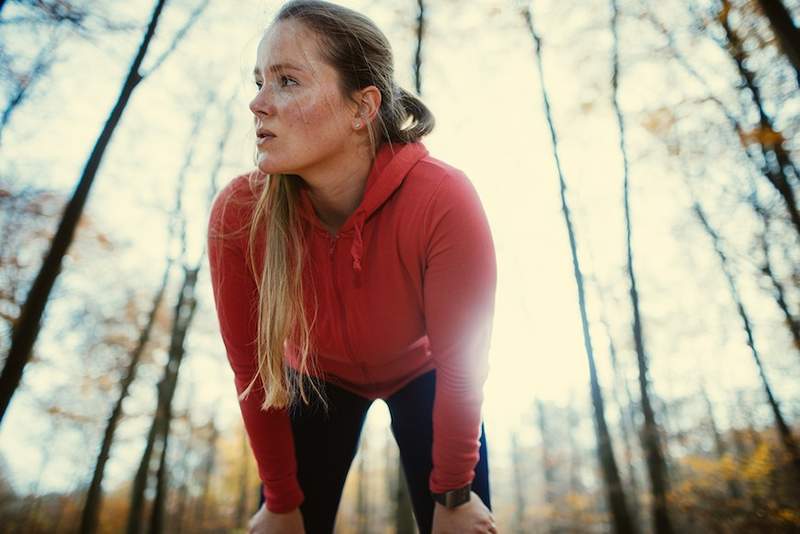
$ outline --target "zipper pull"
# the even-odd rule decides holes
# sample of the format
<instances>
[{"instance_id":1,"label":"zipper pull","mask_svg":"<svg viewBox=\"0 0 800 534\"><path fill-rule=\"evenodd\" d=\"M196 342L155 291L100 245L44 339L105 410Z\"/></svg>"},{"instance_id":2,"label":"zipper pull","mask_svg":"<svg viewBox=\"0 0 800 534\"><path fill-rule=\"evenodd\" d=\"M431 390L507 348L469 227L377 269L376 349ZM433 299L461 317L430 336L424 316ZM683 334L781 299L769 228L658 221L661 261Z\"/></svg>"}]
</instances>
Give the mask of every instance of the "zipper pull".
<instances>
[{"instance_id":1,"label":"zipper pull","mask_svg":"<svg viewBox=\"0 0 800 534\"><path fill-rule=\"evenodd\" d=\"M329 254L332 258L334 251L335 245L338 238L338 233L337 235L331 236L330 237L330 241Z\"/></svg>"}]
</instances>

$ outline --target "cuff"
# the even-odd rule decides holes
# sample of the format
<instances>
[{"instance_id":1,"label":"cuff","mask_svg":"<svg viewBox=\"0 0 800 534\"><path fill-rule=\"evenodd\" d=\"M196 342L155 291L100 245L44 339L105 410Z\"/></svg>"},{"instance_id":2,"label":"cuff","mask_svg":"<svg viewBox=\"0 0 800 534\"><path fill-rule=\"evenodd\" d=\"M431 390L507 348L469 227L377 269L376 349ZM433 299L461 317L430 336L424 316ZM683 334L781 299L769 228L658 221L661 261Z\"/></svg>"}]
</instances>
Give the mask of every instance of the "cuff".
<instances>
[{"instance_id":1,"label":"cuff","mask_svg":"<svg viewBox=\"0 0 800 534\"><path fill-rule=\"evenodd\" d=\"M278 481L264 482L262 484L266 507L270 511L276 513L286 513L298 508L304 500L304 494L297 481L296 476L291 476L293 477Z\"/></svg>"}]
</instances>

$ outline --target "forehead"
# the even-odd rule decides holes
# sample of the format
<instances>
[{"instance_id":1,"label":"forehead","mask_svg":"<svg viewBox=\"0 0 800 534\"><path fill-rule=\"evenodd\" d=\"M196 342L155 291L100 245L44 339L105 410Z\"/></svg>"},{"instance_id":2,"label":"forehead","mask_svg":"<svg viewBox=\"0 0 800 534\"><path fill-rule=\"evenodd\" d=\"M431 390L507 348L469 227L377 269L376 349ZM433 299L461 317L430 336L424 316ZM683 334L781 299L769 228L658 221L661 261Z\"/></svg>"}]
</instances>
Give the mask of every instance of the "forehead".
<instances>
[{"instance_id":1,"label":"forehead","mask_svg":"<svg viewBox=\"0 0 800 534\"><path fill-rule=\"evenodd\" d=\"M258 46L254 72L264 72L279 65L285 68L304 71L317 75L323 75L327 66L321 57L316 33L297 21L287 20L275 23L266 30Z\"/></svg>"}]
</instances>

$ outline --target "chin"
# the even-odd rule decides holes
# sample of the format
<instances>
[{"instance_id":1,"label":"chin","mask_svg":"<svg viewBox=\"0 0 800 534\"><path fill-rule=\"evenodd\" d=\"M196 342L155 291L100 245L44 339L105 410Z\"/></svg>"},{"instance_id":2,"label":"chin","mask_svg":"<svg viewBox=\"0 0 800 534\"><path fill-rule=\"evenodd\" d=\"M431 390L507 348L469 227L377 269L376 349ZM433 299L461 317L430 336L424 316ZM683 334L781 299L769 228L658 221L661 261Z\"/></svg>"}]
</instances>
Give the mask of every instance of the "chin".
<instances>
[{"instance_id":1,"label":"chin","mask_svg":"<svg viewBox=\"0 0 800 534\"><path fill-rule=\"evenodd\" d=\"M307 168L298 162L276 160L263 153L259 153L256 165L261 172L267 174L289 174L298 175L302 173L301 169Z\"/></svg>"},{"instance_id":2,"label":"chin","mask_svg":"<svg viewBox=\"0 0 800 534\"><path fill-rule=\"evenodd\" d=\"M256 165L260 172L267 174L273 174L288 173L287 165L283 165L263 153L259 153Z\"/></svg>"}]
</instances>

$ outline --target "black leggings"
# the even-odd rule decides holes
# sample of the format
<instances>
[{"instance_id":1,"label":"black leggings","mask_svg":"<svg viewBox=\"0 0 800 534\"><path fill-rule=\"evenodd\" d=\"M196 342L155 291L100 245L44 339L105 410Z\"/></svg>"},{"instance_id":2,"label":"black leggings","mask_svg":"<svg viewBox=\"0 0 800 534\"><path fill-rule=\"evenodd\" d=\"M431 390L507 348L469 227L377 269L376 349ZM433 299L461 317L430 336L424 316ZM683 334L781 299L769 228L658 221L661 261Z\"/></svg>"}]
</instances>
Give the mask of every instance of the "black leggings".
<instances>
[{"instance_id":1,"label":"black leggings","mask_svg":"<svg viewBox=\"0 0 800 534\"><path fill-rule=\"evenodd\" d=\"M304 522L306 534L332 534L338 508L347 474L358 447L362 427L372 401L324 381L330 410L327 416L321 406L298 404L298 408L290 411L298 470L297 477L305 497L300 509ZM391 431L397 443L417 525L421 534L430 534L435 504L429 492L428 480L432 469L432 415L435 386L435 369L413 380L386 400L391 416ZM480 439L479 460L476 466L472 489L491 510L486 439L482 423ZM259 508L264 503L263 492L259 490L260 498ZM386 506L395 505L393 501Z\"/></svg>"}]
</instances>

